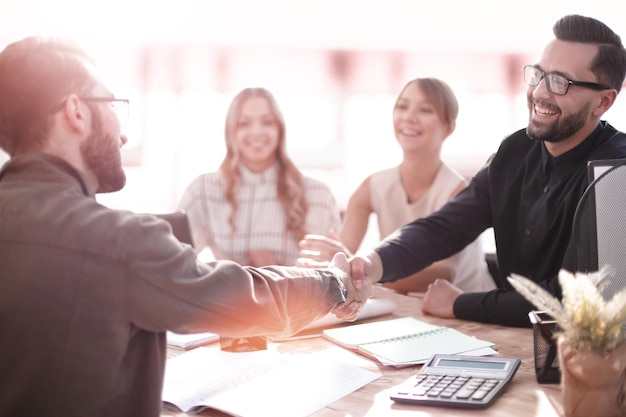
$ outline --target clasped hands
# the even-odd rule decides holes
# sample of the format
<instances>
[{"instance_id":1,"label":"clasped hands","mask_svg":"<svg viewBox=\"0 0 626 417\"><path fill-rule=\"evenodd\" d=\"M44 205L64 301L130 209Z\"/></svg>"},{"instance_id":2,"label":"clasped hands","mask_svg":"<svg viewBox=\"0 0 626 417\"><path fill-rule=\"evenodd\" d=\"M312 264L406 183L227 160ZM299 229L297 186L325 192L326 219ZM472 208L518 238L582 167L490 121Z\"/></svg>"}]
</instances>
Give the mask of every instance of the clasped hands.
<instances>
[{"instance_id":1,"label":"clasped hands","mask_svg":"<svg viewBox=\"0 0 626 417\"><path fill-rule=\"evenodd\" d=\"M343 245L336 234L332 232L327 236L308 234L300 243L300 257L297 261L297 265L301 267L318 268L328 268L334 271L336 275L340 276L348 294L344 307L335 308L332 312L339 318L349 321L356 320L363 306L372 293L372 279L367 273L366 266L370 260L357 256L352 256L351 252Z\"/></svg>"},{"instance_id":2,"label":"clasped hands","mask_svg":"<svg viewBox=\"0 0 626 417\"><path fill-rule=\"evenodd\" d=\"M343 269L348 277L352 277L352 282L344 283L350 292L351 288L357 291L368 291L367 299L371 294L371 286L373 282L377 282L382 276L382 263L376 252L370 251L362 256L353 256L347 248L339 241L338 237L331 232L330 236L314 235L307 235L300 243L301 253L297 262L298 266L315 268L330 267L337 265L343 265ZM458 287L444 279L436 279L433 283L429 284L422 305L422 312L434 316L448 318L454 318L453 306L456 299L462 292ZM355 320L365 301L352 304L346 303L348 307L352 305L353 310L346 308L333 311L338 317L348 320ZM342 258L335 258L340 254ZM331 263L327 261L332 258Z\"/></svg>"},{"instance_id":3,"label":"clasped hands","mask_svg":"<svg viewBox=\"0 0 626 417\"><path fill-rule=\"evenodd\" d=\"M364 269L358 267L364 259L356 260L359 257L354 257L349 261L345 253L339 252L334 255L328 267L342 282L347 291L345 303L341 307L337 307L331 311L339 318L348 321L353 321L357 319L360 312L367 300L372 294L372 282L366 274Z\"/></svg>"}]
</instances>

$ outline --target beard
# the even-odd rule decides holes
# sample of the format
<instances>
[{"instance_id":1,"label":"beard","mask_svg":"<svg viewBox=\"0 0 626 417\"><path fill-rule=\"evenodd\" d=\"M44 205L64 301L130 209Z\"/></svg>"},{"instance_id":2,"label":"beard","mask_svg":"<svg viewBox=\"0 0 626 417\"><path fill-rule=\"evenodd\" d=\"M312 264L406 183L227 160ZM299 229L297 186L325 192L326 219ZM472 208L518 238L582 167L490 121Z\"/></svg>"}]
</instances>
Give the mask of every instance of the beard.
<instances>
[{"instance_id":1,"label":"beard","mask_svg":"<svg viewBox=\"0 0 626 417\"><path fill-rule=\"evenodd\" d=\"M531 139L540 141L556 143L564 140L572 136L580 130L585 125L586 119L590 106L590 104L586 104L581 110L562 119L557 119L557 121L548 126L543 128L540 126L530 117L526 133Z\"/></svg>"},{"instance_id":2,"label":"beard","mask_svg":"<svg viewBox=\"0 0 626 417\"><path fill-rule=\"evenodd\" d=\"M120 150L116 140L110 135L105 134L103 128L102 117L97 108L92 108L93 119L91 133L83 144L80 149L82 155L87 165L92 171L98 180L99 186L96 193L107 193L121 190L125 185L126 181L126 177L122 167Z\"/></svg>"}]
</instances>

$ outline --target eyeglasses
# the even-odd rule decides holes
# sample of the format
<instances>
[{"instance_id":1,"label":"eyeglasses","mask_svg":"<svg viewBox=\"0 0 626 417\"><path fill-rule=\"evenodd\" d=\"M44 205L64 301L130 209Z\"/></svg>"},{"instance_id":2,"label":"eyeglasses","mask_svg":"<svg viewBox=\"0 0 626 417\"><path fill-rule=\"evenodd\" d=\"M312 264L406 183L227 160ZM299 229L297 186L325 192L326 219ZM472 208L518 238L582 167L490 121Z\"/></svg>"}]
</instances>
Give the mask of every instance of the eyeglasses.
<instances>
[{"instance_id":1,"label":"eyeglasses","mask_svg":"<svg viewBox=\"0 0 626 417\"><path fill-rule=\"evenodd\" d=\"M83 101L102 102L109 102L110 107L116 114L118 118L121 125L123 125L127 122L129 113L129 99L111 98L105 97L83 96L78 98Z\"/></svg>"},{"instance_id":2,"label":"eyeglasses","mask_svg":"<svg viewBox=\"0 0 626 417\"><path fill-rule=\"evenodd\" d=\"M110 107L116 114L121 125L123 125L127 122L129 114L129 99L124 99L107 97L85 96L80 96L77 98L83 101L100 102L109 103ZM51 113L55 113L59 111L65 104L65 100L62 102L55 106L51 109Z\"/></svg>"},{"instance_id":3,"label":"eyeglasses","mask_svg":"<svg viewBox=\"0 0 626 417\"><path fill-rule=\"evenodd\" d=\"M600 90L611 89L612 87L602 84L590 82L576 81L570 80L561 75L554 73L547 73L532 65L524 65L524 81L530 86L535 87L545 78L546 82L546 86L549 91L557 95L566 95L570 86L578 86L596 90Z\"/></svg>"}]
</instances>

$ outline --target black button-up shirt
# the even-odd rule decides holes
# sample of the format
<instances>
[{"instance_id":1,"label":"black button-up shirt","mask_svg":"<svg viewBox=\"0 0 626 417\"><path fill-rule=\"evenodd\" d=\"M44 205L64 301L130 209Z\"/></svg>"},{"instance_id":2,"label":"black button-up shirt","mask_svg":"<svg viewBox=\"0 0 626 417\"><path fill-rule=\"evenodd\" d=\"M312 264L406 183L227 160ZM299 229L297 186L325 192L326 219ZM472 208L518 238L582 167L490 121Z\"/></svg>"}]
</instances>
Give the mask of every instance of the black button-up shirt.
<instances>
[{"instance_id":1,"label":"black button-up shirt","mask_svg":"<svg viewBox=\"0 0 626 417\"><path fill-rule=\"evenodd\" d=\"M467 293L458 297L454 305L454 312L457 318L515 326L530 326L527 314L534 307L512 288L505 279L513 272L539 283L560 299L561 294L557 276L561 268L573 271L575 267L574 250L571 242L572 222L577 205L588 184L587 175L587 161L594 160L626 158L626 134L617 131L606 122L601 122L591 135L575 148L557 157L552 157L541 142L531 140L522 129L505 139L498 150L458 196L432 215L406 225L380 244L376 250L383 262L383 282L393 281L404 277L457 252L488 228L494 228L500 274L501 288L485 293Z\"/></svg>"}]
</instances>

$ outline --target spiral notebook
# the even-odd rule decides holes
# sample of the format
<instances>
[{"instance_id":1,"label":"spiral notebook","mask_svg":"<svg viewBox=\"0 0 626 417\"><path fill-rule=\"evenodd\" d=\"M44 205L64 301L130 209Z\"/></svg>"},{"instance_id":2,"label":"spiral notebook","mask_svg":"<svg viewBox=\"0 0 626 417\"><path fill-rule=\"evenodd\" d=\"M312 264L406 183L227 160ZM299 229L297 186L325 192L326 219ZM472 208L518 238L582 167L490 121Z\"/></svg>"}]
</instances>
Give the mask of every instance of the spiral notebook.
<instances>
[{"instance_id":1,"label":"spiral notebook","mask_svg":"<svg viewBox=\"0 0 626 417\"><path fill-rule=\"evenodd\" d=\"M412 317L401 318L324 330L323 337L345 348L349 349L386 365L398 367L423 364L434 354L459 354L481 356L495 354L494 344L465 334L450 327L438 326L418 320Z\"/></svg>"}]
</instances>

